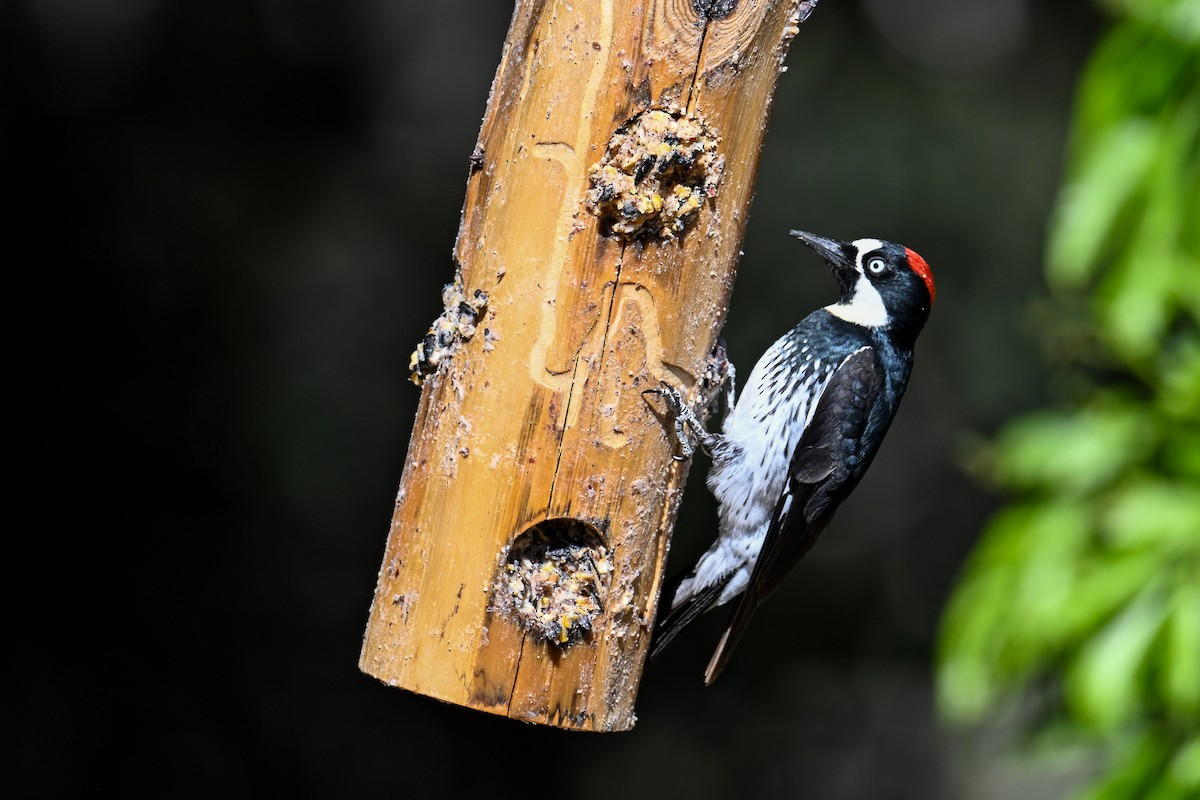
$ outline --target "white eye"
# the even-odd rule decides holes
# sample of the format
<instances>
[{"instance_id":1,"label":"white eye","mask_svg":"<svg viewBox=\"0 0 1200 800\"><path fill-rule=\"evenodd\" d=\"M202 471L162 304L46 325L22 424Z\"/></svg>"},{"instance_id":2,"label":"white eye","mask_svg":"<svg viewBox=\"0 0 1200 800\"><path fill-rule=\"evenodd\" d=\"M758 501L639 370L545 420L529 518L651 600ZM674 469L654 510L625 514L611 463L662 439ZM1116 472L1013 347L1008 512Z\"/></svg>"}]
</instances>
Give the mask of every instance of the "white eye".
<instances>
[{"instance_id":1,"label":"white eye","mask_svg":"<svg viewBox=\"0 0 1200 800\"><path fill-rule=\"evenodd\" d=\"M867 268L870 273L877 275L882 274L887 268L886 262L880 258L872 258L867 263Z\"/></svg>"}]
</instances>

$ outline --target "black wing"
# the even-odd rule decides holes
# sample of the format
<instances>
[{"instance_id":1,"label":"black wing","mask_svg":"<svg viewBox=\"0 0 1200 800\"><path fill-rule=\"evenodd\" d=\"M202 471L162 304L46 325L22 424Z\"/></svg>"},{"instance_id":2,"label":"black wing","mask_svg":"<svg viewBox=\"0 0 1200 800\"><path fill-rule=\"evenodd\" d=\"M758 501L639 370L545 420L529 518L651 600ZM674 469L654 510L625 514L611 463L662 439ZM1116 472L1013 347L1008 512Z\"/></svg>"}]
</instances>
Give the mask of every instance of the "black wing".
<instances>
[{"instance_id":1,"label":"black wing","mask_svg":"<svg viewBox=\"0 0 1200 800\"><path fill-rule=\"evenodd\" d=\"M802 434L790 463L788 477L745 592L741 596L730 622L707 668L705 682L710 685L721 672L756 608L809 550L830 521L836 508L858 482L871 455L863 452L862 439L870 414L883 386L884 374L876 350L864 346L846 358L826 385L809 424Z\"/></svg>"}]
</instances>

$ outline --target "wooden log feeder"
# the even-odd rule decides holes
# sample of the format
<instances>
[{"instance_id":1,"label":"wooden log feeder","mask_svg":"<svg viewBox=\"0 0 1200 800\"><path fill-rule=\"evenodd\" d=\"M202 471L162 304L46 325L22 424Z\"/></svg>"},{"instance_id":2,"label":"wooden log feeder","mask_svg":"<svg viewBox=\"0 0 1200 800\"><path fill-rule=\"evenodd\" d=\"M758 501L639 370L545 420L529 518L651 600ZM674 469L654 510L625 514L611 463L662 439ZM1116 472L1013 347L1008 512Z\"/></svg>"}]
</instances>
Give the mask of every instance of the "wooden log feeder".
<instances>
[{"instance_id":1,"label":"wooden log feeder","mask_svg":"<svg viewBox=\"0 0 1200 800\"><path fill-rule=\"evenodd\" d=\"M518 0L470 168L465 205L455 250L457 272L443 294L445 309L414 353L411 367L422 394L361 654L360 669L388 684L477 709L568 729L610 731L630 729L672 529L689 465L676 461L662 404L642 392L668 381L701 408L714 365L711 353L726 315L768 112L788 46L815 2L644 0Z\"/></svg>"}]
</instances>

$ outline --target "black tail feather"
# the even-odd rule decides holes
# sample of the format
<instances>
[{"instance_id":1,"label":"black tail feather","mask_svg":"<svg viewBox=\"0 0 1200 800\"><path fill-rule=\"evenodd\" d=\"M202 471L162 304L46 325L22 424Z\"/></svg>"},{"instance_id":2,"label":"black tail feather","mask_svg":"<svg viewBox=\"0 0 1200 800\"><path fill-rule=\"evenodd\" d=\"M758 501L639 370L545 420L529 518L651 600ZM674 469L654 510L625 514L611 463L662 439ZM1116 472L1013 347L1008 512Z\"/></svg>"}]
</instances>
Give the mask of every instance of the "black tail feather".
<instances>
[{"instance_id":1,"label":"black tail feather","mask_svg":"<svg viewBox=\"0 0 1200 800\"><path fill-rule=\"evenodd\" d=\"M676 594L681 583L691 576L691 572L681 572L669 579L660 595L660 606L670 609L658 617L649 647L648 661L653 661L678 634L691 622L714 605L728 581L728 577L702 589L685 600L679 606L674 606Z\"/></svg>"},{"instance_id":2,"label":"black tail feather","mask_svg":"<svg viewBox=\"0 0 1200 800\"><path fill-rule=\"evenodd\" d=\"M733 615L712 656L705 672L705 685L711 685L722 672L735 646L739 641L760 601L760 597L743 595L735 610Z\"/></svg>"}]
</instances>

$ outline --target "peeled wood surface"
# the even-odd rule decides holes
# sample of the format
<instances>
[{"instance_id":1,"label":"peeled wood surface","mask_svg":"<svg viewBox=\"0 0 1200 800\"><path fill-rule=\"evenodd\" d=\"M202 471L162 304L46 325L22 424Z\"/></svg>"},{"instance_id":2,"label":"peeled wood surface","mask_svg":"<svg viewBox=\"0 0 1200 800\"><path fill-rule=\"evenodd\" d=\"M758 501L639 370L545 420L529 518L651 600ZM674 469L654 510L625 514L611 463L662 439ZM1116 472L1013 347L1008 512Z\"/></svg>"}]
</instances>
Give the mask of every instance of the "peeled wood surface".
<instances>
[{"instance_id":1,"label":"peeled wood surface","mask_svg":"<svg viewBox=\"0 0 1200 800\"><path fill-rule=\"evenodd\" d=\"M673 462L666 428L640 393L664 379L691 391L724 321L770 102L800 3L742 2L725 20L700 20L690 2L575 2L518 2L480 133L481 166L471 172L456 252L467 293L481 288L490 298L478 330L489 329L494 348L477 333L424 388L362 652L360 668L389 684L494 713L574 729L621 730L634 725L634 700L686 467ZM639 111L675 104L700 115L720 134L725 166L717 194L676 240L629 243L601 235L596 219L584 209L588 168L600 159L613 130ZM557 516L586 520L605 535L614 567L603 612L590 638L566 648L535 639L490 605L506 546L532 523Z\"/></svg>"}]
</instances>

